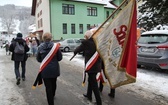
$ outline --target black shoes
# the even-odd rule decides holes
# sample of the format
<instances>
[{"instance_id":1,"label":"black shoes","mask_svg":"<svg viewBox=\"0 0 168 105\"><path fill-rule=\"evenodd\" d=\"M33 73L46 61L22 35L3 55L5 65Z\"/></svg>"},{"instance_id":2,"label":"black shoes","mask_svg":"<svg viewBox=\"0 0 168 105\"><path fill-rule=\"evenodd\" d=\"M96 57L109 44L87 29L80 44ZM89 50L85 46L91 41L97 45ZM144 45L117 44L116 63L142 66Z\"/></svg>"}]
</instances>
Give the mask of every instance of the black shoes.
<instances>
[{"instance_id":1,"label":"black shoes","mask_svg":"<svg viewBox=\"0 0 168 105\"><path fill-rule=\"evenodd\" d=\"M25 78L22 78L22 81L25 81Z\"/></svg>"},{"instance_id":2,"label":"black shoes","mask_svg":"<svg viewBox=\"0 0 168 105\"><path fill-rule=\"evenodd\" d=\"M111 89L109 94L108 95L113 98L115 97L115 89Z\"/></svg>"},{"instance_id":3,"label":"black shoes","mask_svg":"<svg viewBox=\"0 0 168 105\"><path fill-rule=\"evenodd\" d=\"M82 95L90 101L92 101L92 98L87 96L88 95L84 94Z\"/></svg>"},{"instance_id":4,"label":"black shoes","mask_svg":"<svg viewBox=\"0 0 168 105\"><path fill-rule=\"evenodd\" d=\"M17 78L17 80L16 84L19 85L20 83L20 78Z\"/></svg>"},{"instance_id":5,"label":"black shoes","mask_svg":"<svg viewBox=\"0 0 168 105\"><path fill-rule=\"evenodd\" d=\"M108 96L111 96L109 97L113 98L116 96L114 94L109 93Z\"/></svg>"}]
</instances>

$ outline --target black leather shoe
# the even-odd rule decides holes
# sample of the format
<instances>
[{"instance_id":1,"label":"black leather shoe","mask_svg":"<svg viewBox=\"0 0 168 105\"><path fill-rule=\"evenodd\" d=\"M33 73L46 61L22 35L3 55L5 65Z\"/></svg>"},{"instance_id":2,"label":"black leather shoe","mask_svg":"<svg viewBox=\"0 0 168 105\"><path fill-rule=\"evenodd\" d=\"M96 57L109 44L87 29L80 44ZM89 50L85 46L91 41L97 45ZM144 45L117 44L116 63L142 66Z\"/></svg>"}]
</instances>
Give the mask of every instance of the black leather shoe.
<instances>
[{"instance_id":1,"label":"black leather shoe","mask_svg":"<svg viewBox=\"0 0 168 105\"><path fill-rule=\"evenodd\" d=\"M16 84L19 85L20 83L20 78L17 78L17 80Z\"/></svg>"},{"instance_id":2,"label":"black leather shoe","mask_svg":"<svg viewBox=\"0 0 168 105\"><path fill-rule=\"evenodd\" d=\"M116 96L113 94L109 93L108 96L109 96L113 98Z\"/></svg>"},{"instance_id":3,"label":"black leather shoe","mask_svg":"<svg viewBox=\"0 0 168 105\"><path fill-rule=\"evenodd\" d=\"M115 97L115 89L111 89L109 94L108 95L113 98Z\"/></svg>"},{"instance_id":4,"label":"black leather shoe","mask_svg":"<svg viewBox=\"0 0 168 105\"><path fill-rule=\"evenodd\" d=\"M92 98L89 97L85 94L82 95L90 101L92 101Z\"/></svg>"},{"instance_id":5,"label":"black leather shoe","mask_svg":"<svg viewBox=\"0 0 168 105\"><path fill-rule=\"evenodd\" d=\"M25 78L22 78L23 81L25 81Z\"/></svg>"}]
</instances>

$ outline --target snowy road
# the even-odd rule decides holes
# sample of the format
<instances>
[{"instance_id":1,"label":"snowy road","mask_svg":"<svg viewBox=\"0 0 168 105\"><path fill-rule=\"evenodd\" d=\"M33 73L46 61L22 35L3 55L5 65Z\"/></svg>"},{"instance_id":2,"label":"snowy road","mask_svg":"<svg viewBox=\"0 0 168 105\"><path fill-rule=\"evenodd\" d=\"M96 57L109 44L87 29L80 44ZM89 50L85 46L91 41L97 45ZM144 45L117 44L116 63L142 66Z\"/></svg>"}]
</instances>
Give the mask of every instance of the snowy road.
<instances>
[{"instance_id":1,"label":"snowy road","mask_svg":"<svg viewBox=\"0 0 168 105\"><path fill-rule=\"evenodd\" d=\"M168 73L159 72L154 70L138 69L137 76L137 82L132 84L127 85L117 88L121 91L132 94L139 95L146 99L151 100L153 100L154 104L156 101L156 105L168 105L168 81ZM10 81L14 82L16 81L11 79L15 78L12 72L13 72L13 62L9 60L10 56L6 57L8 55L5 55L5 49L0 49L0 58L1 56L0 63L0 95L0 105L28 105L30 104L26 103L22 95L22 90L17 86L13 83L9 82ZM77 55L71 62L72 63L68 64L76 67L80 67L82 68L84 67L84 63L83 58L81 55ZM70 61L68 60L72 57L73 53L64 53L64 60ZM6 71L6 69L11 69L11 71ZM3 74L5 73L6 75Z\"/></svg>"},{"instance_id":2,"label":"snowy road","mask_svg":"<svg viewBox=\"0 0 168 105\"><path fill-rule=\"evenodd\" d=\"M168 105L168 72L161 72L156 70L138 69L137 72L137 79L136 83L131 84L119 87L120 90L130 93L138 94L140 95L146 99L153 100L153 101L162 105ZM73 62L72 65L76 64L75 65L77 66L84 67L83 58L81 55L77 55L71 62ZM64 53L64 58L70 59L72 57L73 53Z\"/></svg>"}]
</instances>

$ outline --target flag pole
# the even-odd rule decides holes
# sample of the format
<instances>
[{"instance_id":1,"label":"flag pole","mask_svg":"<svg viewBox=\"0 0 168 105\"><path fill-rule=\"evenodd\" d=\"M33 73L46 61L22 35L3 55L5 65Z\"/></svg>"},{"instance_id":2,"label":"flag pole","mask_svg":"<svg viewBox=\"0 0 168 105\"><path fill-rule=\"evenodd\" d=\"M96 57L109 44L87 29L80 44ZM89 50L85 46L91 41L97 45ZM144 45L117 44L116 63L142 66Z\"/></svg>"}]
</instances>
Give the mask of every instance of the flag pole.
<instances>
[{"instance_id":1,"label":"flag pole","mask_svg":"<svg viewBox=\"0 0 168 105\"><path fill-rule=\"evenodd\" d=\"M124 0L118 8L105 20L100 26L101 27L97 27L99 28L94 32L92 36L96 35L94 34L96 33L103 27L101 26L105 26L103 25L116 13L119 9L120 11L120 8L127 2L131 0Z\"/></svg>"},{"instance_id":2,"label":"flag pole","mask_svg":"<svg viewBox=\"0 0 168 105\"><path fill-rule=\"evenodd\" d=\"M75 53L70 59L70 62L76 55Z\"/></svg>"}]
</instances>

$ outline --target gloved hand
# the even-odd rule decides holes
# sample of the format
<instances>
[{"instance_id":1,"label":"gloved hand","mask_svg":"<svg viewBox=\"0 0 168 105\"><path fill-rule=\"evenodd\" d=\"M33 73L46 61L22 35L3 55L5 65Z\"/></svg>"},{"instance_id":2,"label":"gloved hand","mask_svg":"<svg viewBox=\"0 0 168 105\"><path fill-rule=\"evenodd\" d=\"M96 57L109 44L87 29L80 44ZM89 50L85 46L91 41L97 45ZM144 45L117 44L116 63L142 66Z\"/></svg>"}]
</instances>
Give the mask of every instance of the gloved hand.
<instances>
[{"instance_id":1,"label":"gloved hand","mask_svg":"<svg viewBox=\"0 0 168 105\"><path fill-rule=\"evenodd\" d=\"M78 52L74 51L74 55L78 54L76 53Z\"/></svg>"}]
</instances>

